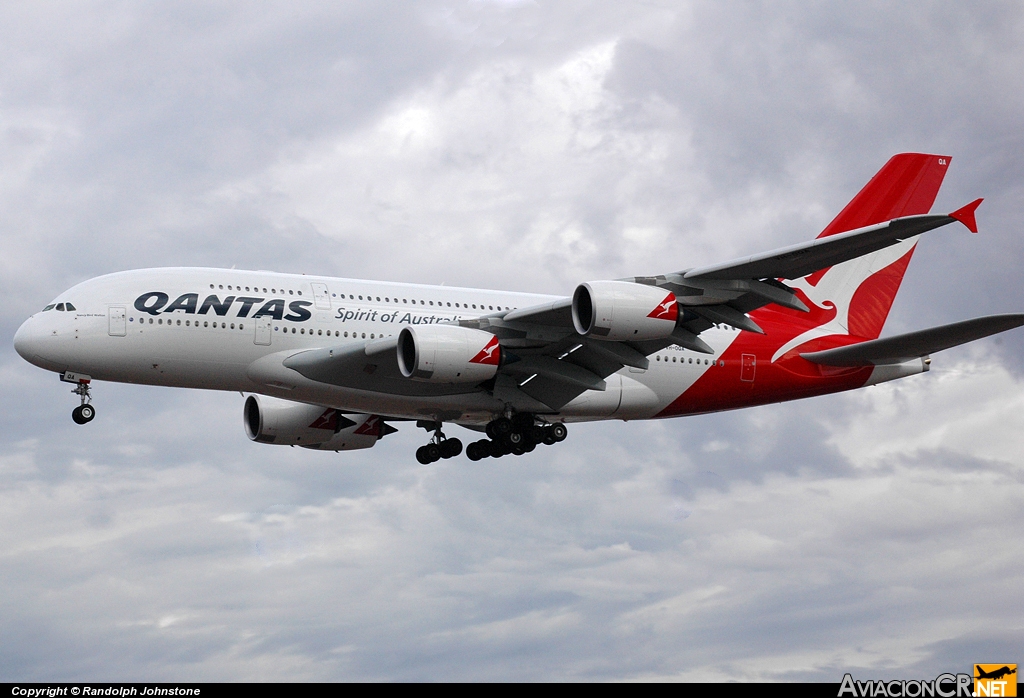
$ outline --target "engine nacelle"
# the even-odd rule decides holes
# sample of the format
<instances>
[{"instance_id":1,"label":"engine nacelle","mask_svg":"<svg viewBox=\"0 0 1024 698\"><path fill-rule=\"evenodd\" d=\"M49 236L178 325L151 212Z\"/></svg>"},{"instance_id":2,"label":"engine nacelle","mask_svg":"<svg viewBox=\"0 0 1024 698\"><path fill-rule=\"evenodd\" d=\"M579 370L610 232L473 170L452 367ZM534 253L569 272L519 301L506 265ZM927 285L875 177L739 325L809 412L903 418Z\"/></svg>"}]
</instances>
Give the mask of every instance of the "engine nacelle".
<instances>
[{"instance_id":1,"label":"engine nacelle","mask_svg":"<svg viewBox=\"0 0 1024 698\"><path fill-rule=\"evenodd\" d=\"M496 374L500 364L501 350L497 337L491 333L455 325L423 325L403 328L398 336L397 355L399 368L403 376L415 380L436 383L475 383L488 380Z\"/></svg>"},{"instance_id":2,"label":"engine nacelle","mask_svg":"<svg viewBox=\"0 0 1024 698\"><path fill-rule=\"evenodd\" d=\"M250 395L246 400L244 408L244 423L247 436L253 441L278 445L296 445L323 450L352 450L372 447L384 434L395 429L386 425L378 415L343 415L336 409L255 395Z\"/></svg>"},{"instance_id":3,"label":"engine nacelle","mask_svg":"<svg viewBox=\"0 0 1024 698\"><path fill-rule=\"evenodd\" d=\"M669 337L675 328L678 315L676 295L659 287L620 281L596 281L582 284L575 290L572 303L572 315L574 326L579 334L595 339L614 341L663 339Z\"/></svg>"}]
</instances>

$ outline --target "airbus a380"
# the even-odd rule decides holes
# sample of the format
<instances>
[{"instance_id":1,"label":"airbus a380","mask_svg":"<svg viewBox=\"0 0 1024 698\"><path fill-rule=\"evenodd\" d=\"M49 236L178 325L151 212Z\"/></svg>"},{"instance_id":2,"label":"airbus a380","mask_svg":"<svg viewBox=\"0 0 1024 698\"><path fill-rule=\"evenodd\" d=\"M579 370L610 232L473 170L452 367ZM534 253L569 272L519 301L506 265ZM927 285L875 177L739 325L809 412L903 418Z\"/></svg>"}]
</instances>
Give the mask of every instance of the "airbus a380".
<instances>
[{"instance_id":1,"label":"airbus a380","mask_svg":"<svg viewBox=\"0 0 1024 698\"><path fill-rule=\"evenodd\" d=\"M396 429L390 423L412 420L434 434L415 454L421 464L461 454L462 442L441 430L449 422L486 434L465 448L470 460L529 452L565 439L566 423L609 419L626 420L677 417L803 398L859 388L928 371L931 353L1023 325L1024 314L995 315L882 339L878 338L921 234L957 222L977 233L974 213L980 199L946 215L929 214L951 159L946 156L910 153L893 156L815 240L719 264L648 276L583 283L569 297L210 268L164 268L119 272L80 283L60 295L20 326L13 343L21 357L73 384L81 402L71 415L79 425L93 420L92 380L246 392L242 421L248 437L255 442L337 451L367 448Z\"/></svg>"}]
</instances>

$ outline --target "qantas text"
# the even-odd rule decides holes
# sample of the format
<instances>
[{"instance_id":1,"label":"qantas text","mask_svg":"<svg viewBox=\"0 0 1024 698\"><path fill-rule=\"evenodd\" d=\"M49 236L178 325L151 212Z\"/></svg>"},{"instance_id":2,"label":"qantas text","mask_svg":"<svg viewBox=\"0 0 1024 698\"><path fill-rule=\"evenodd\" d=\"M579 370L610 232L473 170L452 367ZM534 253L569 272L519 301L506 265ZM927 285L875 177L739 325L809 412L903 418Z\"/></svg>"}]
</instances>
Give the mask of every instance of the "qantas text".
<instances>
[{"instance_id":1,"label":"qantas text","mask_svg":"<svg viewBox=\"0 0 1024 698\"><path fill-rule=\"evenodd\" d=\"M226 316L234 306L234 317L244 318L249 317L255 318L268 317L278 321L305 322L311 318L311 313L308 309L312 302L301 300L270 299L245 296L228 296L221 300L218 295L210 294L200 303L198 293L188 293L180 295L172 303L167 292L151 291L141 295L134 301L134 309L152 315L180 312L188 314L207 315L211 310L218 316ZM398 310L391 312L382 312L375 310L338 308L334 319L344 322L351 321L393 323L414 325L458 322L458 316L445 317L416 315Z\"/></svg>"}]
</instances>

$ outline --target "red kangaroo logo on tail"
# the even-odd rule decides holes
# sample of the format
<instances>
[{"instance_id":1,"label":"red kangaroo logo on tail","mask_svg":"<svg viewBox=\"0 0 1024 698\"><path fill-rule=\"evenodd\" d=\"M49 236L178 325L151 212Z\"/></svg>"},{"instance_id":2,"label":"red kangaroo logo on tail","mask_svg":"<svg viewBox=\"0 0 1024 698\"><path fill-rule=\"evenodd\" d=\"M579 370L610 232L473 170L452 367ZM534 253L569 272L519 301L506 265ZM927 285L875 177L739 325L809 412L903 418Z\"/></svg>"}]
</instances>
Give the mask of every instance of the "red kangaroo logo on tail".
<instances>
[{"instance_id":1,"label":"red kangaroo logo on tail","mask_svg":"<svg viewBox=\"0 0 1024 698\"><path fill-rule=\"evenodd\" d=\"M490 365L498 365L500 358L500 347L497 336L494 336L480 352L469 361L472 363Z\"/></svg>"},{"instance_id":2,"label":"red kangaroo logo on tail","mask_svg":"<svg viewBox=\"0 0 1024 698\"><path fill-rule=\"evenodd\" d=\"M678 317L678 313L677 300L674 294L670 293L664 300L649 313L647 317L657 319L676 321Z\"/></svg>"}]
</instances>

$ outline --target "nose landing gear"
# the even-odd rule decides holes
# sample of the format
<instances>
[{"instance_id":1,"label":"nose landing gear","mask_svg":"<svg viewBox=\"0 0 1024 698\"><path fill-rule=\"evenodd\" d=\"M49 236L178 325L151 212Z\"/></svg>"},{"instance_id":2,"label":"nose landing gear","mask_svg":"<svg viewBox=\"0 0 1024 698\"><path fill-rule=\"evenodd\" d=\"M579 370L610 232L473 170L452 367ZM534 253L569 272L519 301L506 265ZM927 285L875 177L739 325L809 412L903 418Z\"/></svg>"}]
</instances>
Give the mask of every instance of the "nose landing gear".
<instances>
[{"instance_id":1,"label":"nose landing gear","mask_svg":"<svg viewBox=\"0 0 1024 698\"><path fill-rule=\"evenodd\" d=\"M81 404L72 411L72 418L75 423L80 425L85 424L93 420L95 416L95 410L91 404L91 394L89 382L79 382L76 387L72 392L81 397Z\"/></svg>"}]
</instances>

